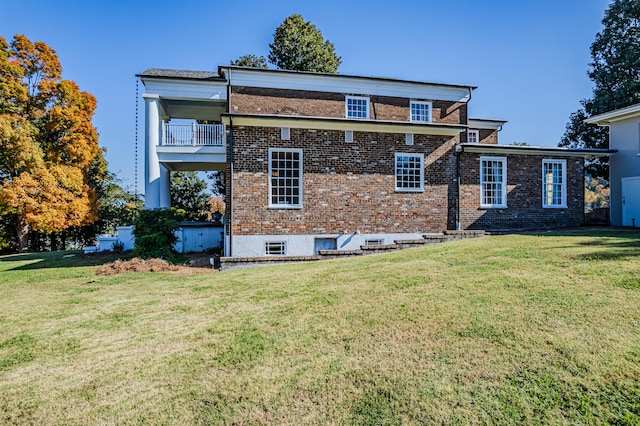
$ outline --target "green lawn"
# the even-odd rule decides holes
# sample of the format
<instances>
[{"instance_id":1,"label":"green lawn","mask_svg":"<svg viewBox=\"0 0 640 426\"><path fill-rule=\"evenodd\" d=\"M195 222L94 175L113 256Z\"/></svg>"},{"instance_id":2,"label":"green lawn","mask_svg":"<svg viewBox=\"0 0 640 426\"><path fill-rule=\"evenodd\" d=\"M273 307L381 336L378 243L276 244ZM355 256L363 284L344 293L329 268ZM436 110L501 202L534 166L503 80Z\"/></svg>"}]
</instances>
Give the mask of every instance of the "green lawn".
<instances>
[{"instance_id":1,"label":"green lawn","mask_svg":"<svg viewBox=\"0 0 640 426\"><path fill-rule=\"evenodd\" d=\"M602 229L531 235L489 237L358 258L208 274L143 273L111 276L96 276L96 258L62 257L65 253L0 257L0 424L342 424L640 424L640 231Z\"/></svg>"}]
</instances>

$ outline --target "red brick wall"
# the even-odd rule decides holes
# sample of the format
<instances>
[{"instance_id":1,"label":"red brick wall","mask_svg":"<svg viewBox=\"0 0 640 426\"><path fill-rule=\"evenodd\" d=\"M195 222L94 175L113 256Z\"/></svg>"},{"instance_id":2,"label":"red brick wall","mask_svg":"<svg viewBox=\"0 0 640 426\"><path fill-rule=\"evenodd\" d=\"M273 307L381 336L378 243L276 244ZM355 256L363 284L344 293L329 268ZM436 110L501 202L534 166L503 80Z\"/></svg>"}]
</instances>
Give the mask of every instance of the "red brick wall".
<instances>
[{"instance_id":1,"label":"red brick wall","mask_svg":"<svg viewBox=\"0 0 640 426\"><path fill-rule=\"evenodd\" d=\"M483 229L487 230L551 228L577 226L584 221L584 161L580 158L567 158L567 208L542 208L542 160L554 157L511 155L507 155L507 208L480 209L480 154L462 154L460 168L462 172L461 176L460 219L462 229Z\"/></svg>"},{"instance_id":2,"label":"red brick wall","mask_svg":"<svg viewBox=\"0 0 640 426\"><path fill-rule=\"evenodd\" d=\"M244 87L233 87L230 99L231 113L307 116L338 118L344 118L346 113L345 108L345 94L335 93L292 90ZM410 100L405 98L378 96L370 96L370 117L375 120L410 121ZM440 101L436 100L432 102L433 112L433 122L449 124L467 124L467 103L459 102Z\"/></svg>"},{"instance_id":3,"label":"red brick wall","mask_svg":"<svg viewBox=\"0 0 640 426\"><path fill-rule=\"evenodd\" d=\"M450 201L455 193L455 158L451 151L456 139L440 136L414 135L414 146L406 146L404 134L387 134L354 132L354 143L344 143L344 132L338 131L291 129L291 141L280 141L280 128L263 128L233 127L234 153L233 235L276 234L311 234L348 232L377 233L436 232L445 230L452 221L449 216L451 209ZM299 209L269 209L268 148L303 148L303 207ZM421 193L395 193L394 156L395 152L425 153L425 191Z\"/></svg>"}]
</instances>

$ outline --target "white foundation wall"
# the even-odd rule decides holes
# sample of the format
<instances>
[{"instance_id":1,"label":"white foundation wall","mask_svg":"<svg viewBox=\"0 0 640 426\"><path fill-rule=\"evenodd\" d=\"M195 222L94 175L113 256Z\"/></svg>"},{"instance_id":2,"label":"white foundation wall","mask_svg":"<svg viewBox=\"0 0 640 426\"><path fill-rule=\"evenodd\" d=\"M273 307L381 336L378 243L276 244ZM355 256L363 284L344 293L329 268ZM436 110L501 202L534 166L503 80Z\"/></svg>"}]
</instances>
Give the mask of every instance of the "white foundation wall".
<instances>
[{"instance_id":1,"label":"white foundation wall","mask_svg":"<svg viewBox=\"0 0 640 426\"><path fill-rule=\"evenodd\" d=\"M369 240L380 240L382 244L394 244L396 240L422 239L423 233L378 234L332 234L310 235L255 235L251 236L241 235L233 235L231 254L234 257L253 257L266 255L265 247L267 242L272 243L284 242L286 246L286 256L307 256L316 255L316 239L336 239L336 250L357 250Z\"/></svg>"}]
</instances>

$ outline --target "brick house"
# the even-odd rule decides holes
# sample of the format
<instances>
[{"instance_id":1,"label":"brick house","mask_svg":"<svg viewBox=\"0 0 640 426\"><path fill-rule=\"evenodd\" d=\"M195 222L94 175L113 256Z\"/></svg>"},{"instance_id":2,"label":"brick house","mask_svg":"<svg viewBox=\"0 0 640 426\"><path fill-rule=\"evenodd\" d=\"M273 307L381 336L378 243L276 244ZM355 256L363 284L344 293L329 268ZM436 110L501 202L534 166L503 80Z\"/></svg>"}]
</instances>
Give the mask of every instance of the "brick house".
<instances>
[{"instance_id":1,"label":"brick house","mask_svg":"<svg viewBox=\"0 0 640 426\"><path fill-rule=\"evenodd\" d=\"M506 121L468 118L467 110L474 86L407 81L394 79L221 66L217 73L150 69L139 75L145 86L145 203L147 208L169 207L169 170L224 170L227 180L226 255L239 257L274 255L312 255L324 249L357 249L363 245L390 244L397 240L422 238L424 234L470 229L497 230L567 227L582 224L584 207L584 157L610 154L609 150L586 150L498 145L498 133Z\"/></svg>"}]
</instances>

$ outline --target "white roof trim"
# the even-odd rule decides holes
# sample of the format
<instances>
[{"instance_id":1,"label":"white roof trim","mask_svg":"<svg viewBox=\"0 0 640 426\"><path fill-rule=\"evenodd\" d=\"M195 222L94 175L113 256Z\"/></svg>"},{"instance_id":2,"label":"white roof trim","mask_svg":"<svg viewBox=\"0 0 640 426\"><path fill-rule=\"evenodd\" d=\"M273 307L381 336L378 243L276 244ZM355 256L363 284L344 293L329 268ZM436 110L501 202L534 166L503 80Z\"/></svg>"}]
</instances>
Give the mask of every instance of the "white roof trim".
<instances>
[{"instance_id":1,"label":"white roof trim","mask_svg":"<svg viewBox=\"0 0 640 426\"><path fill-rule=\"evenodd\" d=\"M526 146L505 145L472 143L464 143L456 145L456 152L476 153L487 154L504 154L527 155L540 155L560 157L582 157L584 158L609 156L619 151L612 149L581 149L558 147Z\"/></svg>"},{"instance_id":2,"label":"white roof trim","mask_svg":"<svg viewBox=\"0 0 640 426\"><path fill-rule=\"evenodd\" d=\"M595 115L583 121L589 124L596 124L600 126L607 126L611 123L631 118L640 117L640 104L636 104L627 107L615 110L606 113Z\"/></svg>"},{"instance_id":3,"label":"white roof trim","mask_svg":"<svg viewBox=\"0 0 640 426\"><path fill-rule=\"evenodd\" d=\"M228 68L220 67L225 73L230 85L251 87L311 91L337 93L366 96L384 96L397 97L420 100L440 100L458 102L468 102L474 86L457 86L433 83L427 83L348 76L313 73L280 72L267 70Z\"/></svg>"},{"instance_id":4,"label":"white roof trim","mask_svg":"<svg viewBox=\"0 0 640 426\"><path fill-rule=\"evenodd\" d=\"M508 122L503 120L498 120L475 118L468 118L468 124L469 128L474 129L480 129L501 130L502 126Z\"/></svg>"}]
</instances>

